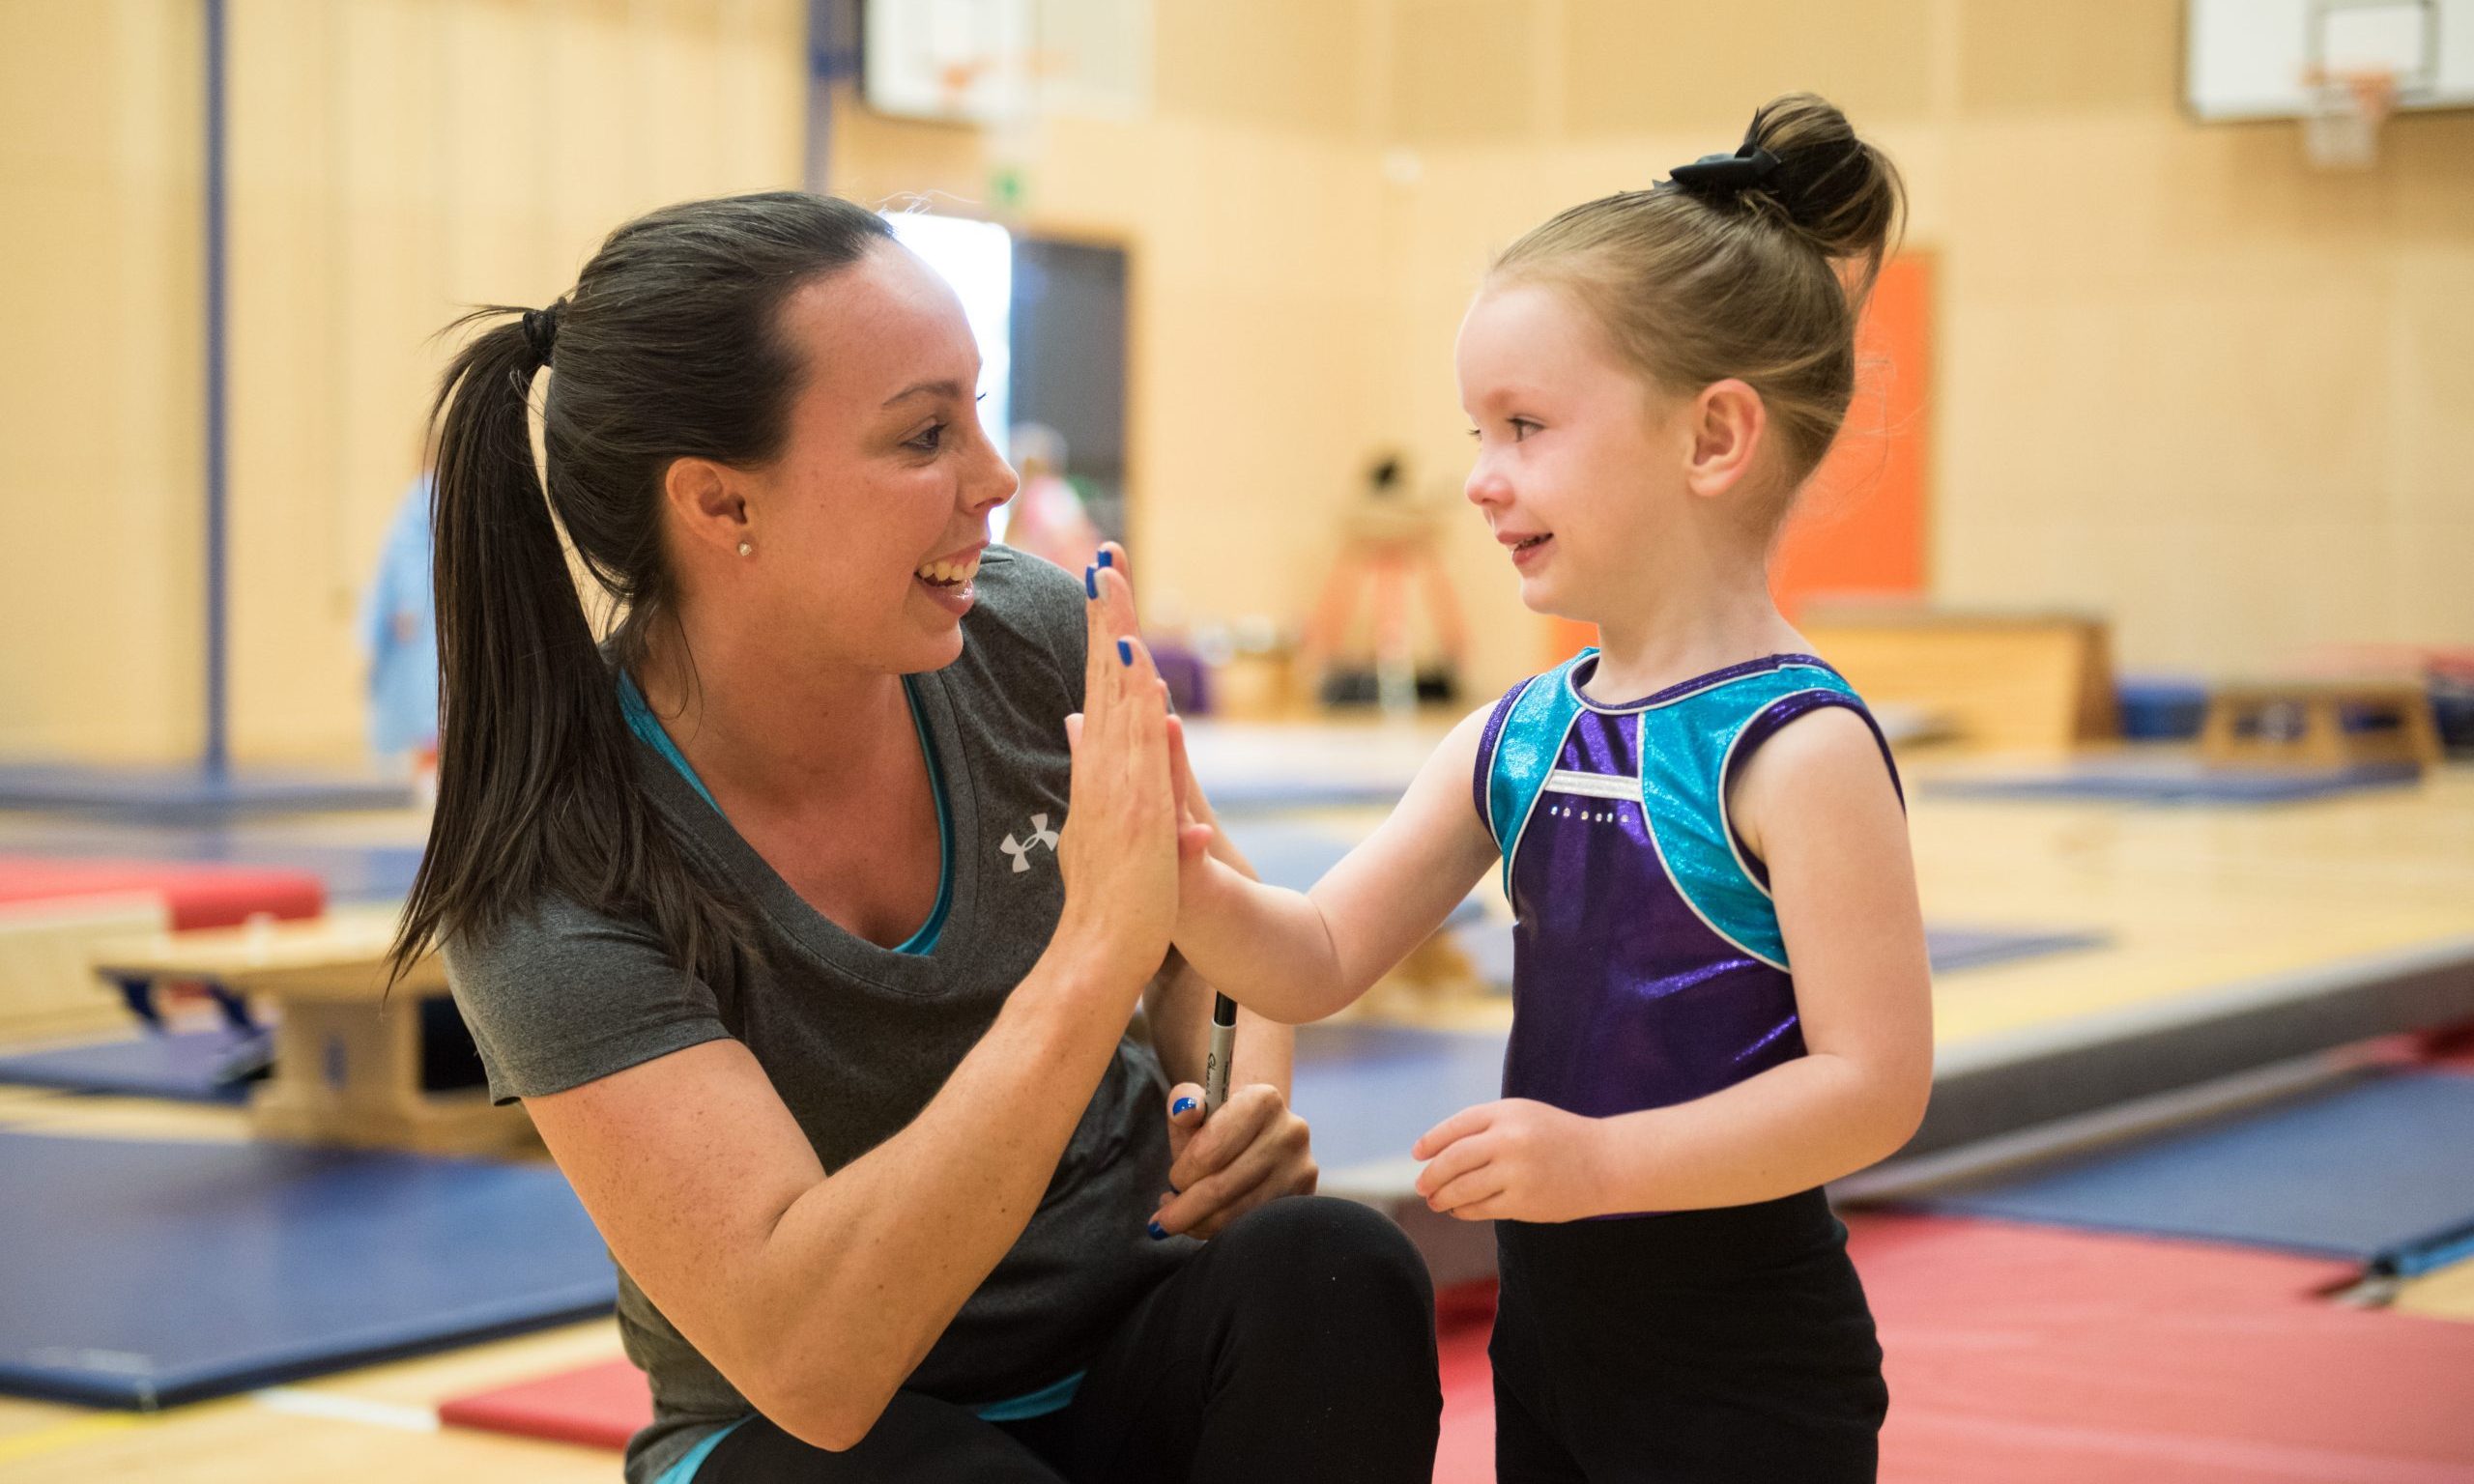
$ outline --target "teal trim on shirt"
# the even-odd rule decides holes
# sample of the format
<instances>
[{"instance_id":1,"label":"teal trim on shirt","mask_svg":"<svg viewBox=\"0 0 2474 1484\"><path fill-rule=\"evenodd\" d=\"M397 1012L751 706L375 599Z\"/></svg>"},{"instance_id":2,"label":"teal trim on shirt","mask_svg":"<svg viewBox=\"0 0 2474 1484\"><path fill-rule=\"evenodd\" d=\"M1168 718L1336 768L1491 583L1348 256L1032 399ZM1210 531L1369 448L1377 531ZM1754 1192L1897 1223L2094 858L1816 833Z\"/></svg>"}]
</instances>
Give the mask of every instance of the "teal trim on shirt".
<instances>
[{"instance_id":1,"label":"teal trim on shirt","mask_svg":"<svg viewBox=\"0 0 2474 1484\"><path fill-rule=\"evenodd\" d=\"M706 1457L728 1437L751 1418L743 1417L717 1429L698 1441L691 1450L659 1476L654 1484L691 1484Z\"/></svg>"},{"instance_id":2,"label":"teal trim on shirt","mask_svg":"<svg viewBox=\"0 0 2474 1484\"><path fill-rule=\"evenodd\" d=\"M655 749L718 814L723 813L718 804L652 713L631 674L621 669L617 676L622 713L631 731L641 740Z\"/></svg>"},{"instance_id":3,"label":"teal trim on shirt","mask_svg":"<svg viewBox=\"0 0 2474 1484\"><path fill-rule=\"evenodd\" d=\"M936 810L940 856L938 895L929 917L916 933L891 951L910 955L929 955L936 946L951 905L953 870L950 815L942 773L909 675L903 680L906 703L926 760ZM622 714L631 732L661 755L716 813L728 817L652 712L631 674L621 669L617 677Z\"/></svg>"},{"instance_id":4,"label":"teal trim on shirt","mask_svg":"<svg viewBox=\"0 0 2474 1484\"><path fill-rule=\"evenodd\" d=\"M992 1403L974 1410L981 1420L997 1423L1021 1421L1055 1413L1070 1406L1087 1373L1079 1371L1054 1384L1020 1397ZM710 1433L697 1442L692 1449L659 1476L654 1484L691 1484L703 1463L724 1439L752 1418L743 1417Z\"/></svg>"},{"instance_id":5,"label":"teal trim on shirt","mask_svg":"<svg viewBox=\"0 0 2474 1484\"><path fill-rule=\"evenodd\" d=\"M1052 1384L1022 1396L986 1405L975 1410L978 1417L991 1422L1007 1422L1024 1420L1060 1412L1071 1404L1087 1373L1079 1371Z\"/></svg>"},{"instance_id":6,"label":"teal trim on shirt","mask_svg":"<svg viewBox=\"0 0 2474 1484\"><path fill-rule=\"evenodd\" d=\"M906 696L928 768L936 810L940 850L939 887L937 897L929 918L916 933L894 951L923 956L933 952L940 936L952 899L951 830L945 785L935 752L913 688L913 677L903 677Z\"/></svg>"}]
</instances>

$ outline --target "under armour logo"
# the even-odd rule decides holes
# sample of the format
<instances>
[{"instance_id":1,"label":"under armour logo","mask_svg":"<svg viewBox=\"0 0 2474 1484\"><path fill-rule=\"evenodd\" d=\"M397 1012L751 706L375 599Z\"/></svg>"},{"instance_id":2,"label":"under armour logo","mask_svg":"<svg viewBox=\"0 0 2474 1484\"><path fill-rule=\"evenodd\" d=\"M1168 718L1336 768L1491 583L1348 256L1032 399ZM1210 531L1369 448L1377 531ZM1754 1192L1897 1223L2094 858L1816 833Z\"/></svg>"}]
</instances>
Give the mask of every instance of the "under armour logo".
<instances>
[{"instance_id":1,"label":"under armour logo","mask_svg":"<svg viewBox=\"0 0 2474 1484\"><path fill-rule=\"evenodd\" d=\"M1044 845L1053 852L1058 842L1059 835L1048 829L1050 815L1042 812L1031 816L1030 822L1032 833L1028 842L1020 841L1010 832L1000 844L1001 850L1013 859L1013 872L1021 873L1030 870L1028 856L1034 848Z\"/></svg>"}]
</instances>

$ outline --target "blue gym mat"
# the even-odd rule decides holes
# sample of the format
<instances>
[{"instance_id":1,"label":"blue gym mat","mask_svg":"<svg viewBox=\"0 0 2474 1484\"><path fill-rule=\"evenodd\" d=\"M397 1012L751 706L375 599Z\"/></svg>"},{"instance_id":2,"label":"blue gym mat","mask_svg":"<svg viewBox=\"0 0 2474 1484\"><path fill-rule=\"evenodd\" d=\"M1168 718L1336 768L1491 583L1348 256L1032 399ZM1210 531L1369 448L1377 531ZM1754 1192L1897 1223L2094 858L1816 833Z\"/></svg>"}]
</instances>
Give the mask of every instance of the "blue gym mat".
<instances>
[{"instance_id":1,"label":"blue gym mat","mask_svg":"<svg viewBox=\"0 0 2474 1484\"><path fill-rule=\"evenodd\" d=\"M47 1136L0 1131L0 1251L8 1265L6 1301L0 1301L0 1391L87 1405L152 1409L606 1313L615 1301L615 1273L599 1238L562 1179L552 1166L260 1144L163 1143Z\"/></svg>"},{"instance_id":2,"label":"blue gym mat","mask_svg":"<svg viewBox=\"0 0 2474 1484\"><path fill-rule=\"evenodd\" d=\"M1933 792L1951 797L1997 800L2072 800L2172 806L2248 805L2303 801L2372 789L2412 785L2420 780L2420 770L2409 763L2315 771L2207 769L2191 762L2103 762L2082 764L2057 771L1993 777L1930 779L1924 785Z\"/></svg>"},{"instance_id":3,"label":"blue gym mat","mask_svg":"<svg viewBox=\"0 0 2474 1484\"><path fill-rule=\"evenodd\" d=\"M102 1095L148 1097L189 1101L239 1103L245 1100L248 1081L239 1063L264 1064L265 1038L220 1029L172 1033L149 1033L0 1056L0 1082Z\"/></svg>"},{"instance_id":4,"label":"blue gym mat","mask_svg":"<svg viewBox=\"0 0 2474 1484\"><path fill-rule=\"evenodd\" d=\"M1436 1031L1346 1023L1298 1028L1292 1104L1311 1125L1315 1158L1328 1171L1379 1160L1408 1159L1415 1141L1436 1123L1464 1108L1499 1099L1506 1040L1501 1035Z\"/></svg>"},{"instance_id":5,"label":"blue gym mat","mask_svg":"<svg viewBox=\"0 0 2474 1484\"><path fill-rule=\"evenodd\" d=\"M1930 967L1937 974L1988 966L2106 946L2111 940L2102 933L2060 931L2025 931L1927 926L1926 936Z\"/></svg>"},{"instance_id":6,"label":"blue gym mat","mask_svg":"<svg viewBox=\"0 0 2474 1484\"><path fill-rule=\"evenodd\" d=\"M1252 814L1322 808L1390 807L1397 802L1405 790L1405 783L1380 782L1311 782L1287 779L1214 779L1208 785L1211 806L1219 815Z\"/></svg>"},{"instance_id":7,"label":"blue gym mat","mask_svg":"<svg viewBox=\"0 0 2474 1484\"><path fill-rule=\"evenodd\" d=\"M2474 1233L2474 1076L2446 1072L2372 1073L2270 1108L2098 1155L1943 1190L1915 1204L1928 1211L2036 1223L2206 1240L2360 1259L2387 1271L2410 1274L2441 1262Z\"/></svg>"},{"instance_id":8,"label":"blue gym mat","mask_svg":"<svg viewBox=\"0 0 2474 1484\"><path fill-rule=\"evenodd\" d=\"M232 773L207 773L195 767L92 766L59 763L0 766L0 809L90 814L166 824L213 824L248 816L357 810L396 810L414 802L409 782L357 774L246 769Z\"/></svg>"},{"instance_id":9,"label":"blue gym mat","mask_svg":"<svg viewBox=\"0 0 2474 1484\"><path fill-rule=\"evenodd\" d=\"M1931 969L1941 974L2104 946L2110 940L2103 934L2061 931L2014 931L1981 928L1928 928L1926 934ZM1509 993L1513 978L1513 945L1509 928L1496 924L1461 928L1453 939L1474 961L1482 982L1499 991Z\"/></svg>"}]
</instances>

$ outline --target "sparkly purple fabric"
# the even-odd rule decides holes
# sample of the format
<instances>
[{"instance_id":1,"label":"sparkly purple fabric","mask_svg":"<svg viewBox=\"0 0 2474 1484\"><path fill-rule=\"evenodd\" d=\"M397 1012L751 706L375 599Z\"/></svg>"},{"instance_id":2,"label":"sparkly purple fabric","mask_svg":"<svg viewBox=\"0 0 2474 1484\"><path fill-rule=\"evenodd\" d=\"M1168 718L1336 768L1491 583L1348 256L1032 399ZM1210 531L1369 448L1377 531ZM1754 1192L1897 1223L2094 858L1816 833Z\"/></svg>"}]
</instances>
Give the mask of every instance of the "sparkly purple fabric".
<instances>
[{"instance_id":1,"label":"sparkly purple fabric","mask_svg":"<svg viewBox=\"0 0 2474 1484\"><path fill-rule=\"evenodd\" d=\"M1790 975L1743 953L1706 925L1670 879L1644 820L1638 789L1639 716L1583 710L1568 734L1557 767L1632 782L1627 799L1607 799L1549 791L1541 795L1519 842L1510 880L1515 926L1515 1014L1505 1070L1504 1095L1539 1100L1586 1116L1600 1117L1679 1103L1713 1093L1805 1053Z\"/></svg>"}]
</instances>

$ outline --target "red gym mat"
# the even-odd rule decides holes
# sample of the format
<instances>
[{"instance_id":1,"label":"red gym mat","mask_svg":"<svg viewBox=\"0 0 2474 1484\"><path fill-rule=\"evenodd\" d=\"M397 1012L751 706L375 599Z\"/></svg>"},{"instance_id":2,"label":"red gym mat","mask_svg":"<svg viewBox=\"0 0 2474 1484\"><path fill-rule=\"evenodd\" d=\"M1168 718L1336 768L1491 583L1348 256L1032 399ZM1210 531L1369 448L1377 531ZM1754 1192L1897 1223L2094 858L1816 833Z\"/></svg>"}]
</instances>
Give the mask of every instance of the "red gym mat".
<instances>
[{"instance_id":1,"label":"red gym mat","mask_svg":"<svg viewBox=\"0 0 2474 1484\"><path fill-rule=\"evenodd\" d=\"M1888 1484L2073 1484L2114 1479L2160 1484L2474 1484L2474 1327L2341 1306L2318 1296L2354 1276L2352 1265L2238 1248L1935 1216L1864 1216L1854 1224L1853 1247L1881 1325L1892 1395L1881 1477ZM622 1360L450 1403L440 1410L446 1423L618 1448L650 1413L643 1377ZM1439 1327L1444 1411L1435 1484L1491 1484L1493 1428L1483 1297L1466 1294L1445 1304Z\"/></svg>"},{"instance_id":2,"label":"red gym mat","mask_svg":"<svg viewBox=\"0 0 2474 1484\"><path fill-rule=\"evenodd\" d=\"M443 1403L439 1409L440 1420L448 1425L620 1450L633 1433L650 1421L652 1410L647 1379L630 1361L618 1359Z\"/></svg>"},{"instance_id":3,"label":"red gym mat","mask_svg":"<svg viewBox=\"0 0 2474 1484\"><path fill-rule=\"evenodd\" d=\"M180 930L239 926L261 912L281 920L317 917L325 908L325 888L318 876L294 870L166 861L69 859L24 856L0 856L0 903L130 895L158 895L165 899L173 928Z\"/></svg>"},{"instance_id":4,"label":"red gym mat","mask_svg":"<svg viewBox=\"0 0 2474 1484\"><path fill-rule=\"evenodd\" d=\"M2419 1059L2430 1065L2457 1070L2474 1070L2474 1022L2467 1022L2423 1034L2415 1042L2415 1052Z\"/></svg>"},{"instance_id":5,"label":"red gym mat","mask_svg":"<svg viewBox=\"0 0 2474 1484\"><path fill-rule=\"evenodd\" d=\"M1434 1477L1435 1484L1492 1484L1494 1433L1491 1368L1486 1349L1491 1329L1491 1312L1478 1318L1456 1318L1448 1311L1438 1321L1438 1356L1444 1404Z\"/></svg>"},{"instance_id":6,"label":"red gym mat","mask_svg":"<svg viewBox=\"0 0 2474 1484\"><path fill-rule=\"evenodd\" d=\"M447 1425L617 1449L651 1418L651 1406L645 1377L622 1358L446 1402L438 1409L441 1421ZM1490 1366L1485 1348L1491 1325L1493 1298L1491 1283L1445 1293L1440 1306L1439 1328L1444 1408L1436 1484L1491 1484L1493 1437Z\"/></svg>"},{"instance_id":7,"label":"red gym mat","mask_svg":"<svg viewBox=\"0 0 2474 1484\"><path fill-rule=\"evenodd\" d=\"M2146 1484L2438 1484L2474 1479L2474 1327L2344 1306L2319 1296L2355 1276L2351 1264L2212 1245L1952 1218L1874 1216L1856 1223L1852 1247L1881 1324L1892 1398L1881 1477L1896 1484L2079 1484L2094 1478Z\"/></svg>"}]
</instances>

